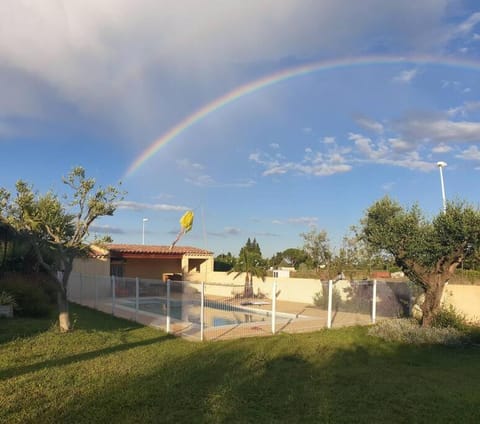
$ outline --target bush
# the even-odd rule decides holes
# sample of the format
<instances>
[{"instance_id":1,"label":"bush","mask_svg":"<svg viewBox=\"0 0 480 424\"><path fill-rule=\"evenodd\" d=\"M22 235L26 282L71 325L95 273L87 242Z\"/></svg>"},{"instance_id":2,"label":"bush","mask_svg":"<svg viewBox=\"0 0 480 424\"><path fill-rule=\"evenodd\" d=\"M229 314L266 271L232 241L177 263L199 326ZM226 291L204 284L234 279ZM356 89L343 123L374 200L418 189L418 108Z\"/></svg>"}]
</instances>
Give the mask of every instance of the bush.
<instances>
[{"instance_id":1,"label":"bush","mask_svg":"<svg viewBox=\"0 0 480 424\"><path fill-rule=\"evenodd\" d=\"M12 305L15 309L18 306L14 296L11 294L5 291L1 291L0 294L0 305Z\"/></svg>"},{"instance_id":2,"label":"bush","mask_svg":"<svg viewBox=\"0 0 480 424\"><path fill-rule=\"evenodd\" d=\"M55 307L55 297L53 293L53 287L51 282L43 276L11 273L5 276L0 281L0 290L9 292L15 298L17 305L17 315L27 317L45 317L50 316Z\"/></svg>"},{"instance_id":3,"label":"bush","mask_svg":"<svg viewBox=\"0 0 480 424\"><path fill-rule=\"evenodd\" d=\"M452 304L447 307L443 307L433 316L432 326L436 328L454 328L460 331L464 331L467 327L466 316L456 310Z\"/></svg>"},{"instance_id":4,"label":"bush","mask_svg":"<svg viewBox=\"0 0 480 424\"><path fill-rule=\"evenodd\" d=\"M421 327L415 319L393 319L383 321L371 327L368 332L369 335L381 338L387 341L400 342L410 344L432 344L455 345L461 344L468 341L464 333L453 327L444 328L426 327Z\"/></svg>"},{"instance_id":5,"label":"bush","mask_svg":"<svg viewBox=\"0 0 480 424\"><path fill-rule=\"evenodd\" d=\"M314 305L322 308L323 309L328 309L328 285L324 284L322 292L317 292L313 299ZM332 309L336 310L340 307L342 303L342 299L338 290L335 286L332 291Z\"/></svg>"}]
</instances>

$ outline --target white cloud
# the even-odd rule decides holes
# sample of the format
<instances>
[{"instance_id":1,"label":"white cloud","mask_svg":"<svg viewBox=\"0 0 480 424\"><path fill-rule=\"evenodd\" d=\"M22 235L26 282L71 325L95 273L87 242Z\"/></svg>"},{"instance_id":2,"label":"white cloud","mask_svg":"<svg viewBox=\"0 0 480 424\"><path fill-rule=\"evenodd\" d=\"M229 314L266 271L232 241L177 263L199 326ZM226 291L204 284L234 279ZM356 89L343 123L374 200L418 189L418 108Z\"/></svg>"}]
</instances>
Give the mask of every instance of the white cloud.
<instances>
[{"instance_id":1,"label":"white cloud","mask_svg":"<svg viewBox=\"0 0 480 424\"><path fill-rule=\"evenodd\" d=\"M241 234L241 230L239 228L233 227L224 227L223 231L219 232L208 232L208 235L216 237L220 237L225 238L229 236L236 236L240 234Z\"/></svg>"},{"instance_id":2,"label":"white cloud","mask_svg":"<svg viewBox=\"0 0 480 424\"><path fill-rule=\"evenodd\" d=\"M448 117L454 117L459 116L463 117L467 116L472 112L476 112L474 111L480 110L480 102L476 101L468 101L470 102L465 102L461 105L456 107L449 108L446 113Z\"/></svg>"},{"instance_id":3,"label":"white cloud","mask_svg":"<svg viewBox=\"0 0 480 424\"><path fill-rule=\"evenodd\" d=\"M43 91L48 91L63 104L74 105L79 114L116 124L132 133L158 130L159 119L163 125L178 117L178 111L192 100L178 97L178 89L187 83L219 86L222 80L230 82L238 74L239 64L248 64L260 61L272 62L289 56L302 59L316 56L347 55L366 50L365 46L376 44L385 45L393 52L409 51L412 47L424 51L440 45L438 34L445 31L445 17L447 10L443 2L429 1L419 6L413 2L386 2L382 0L367 0L345 4L336 0L308 2L266 0L255 2L212 0L199 2L195 0L171 1L137 0L85 0L77 2L49 1L36 2L8 1L0 2L0 74L12 70L30 82L31 89L22 89L24 82L16 81L12 90L18 97L5 106L5 112L24 116L28 113L52 114L52 108L45 108ZM470 21L464 22L462 31L467 31L475 25L473 16ZM376 13L364 13L373 9Z\"/></svg>"},{"instance_id":4,"label":"white cloud","mask_svg":"<svg viewBox=\"0 0 480 424\"><path fill-rule=\"evenodd\" d=\"M287 222L291 224L298 224L310 226L316 226L318 222L318 218L316 217L297 217L295 218L291 218L287 219Z\"/></svg>"},{"instance_id":5,"label":"white cloud","mask_svg":"<svg viewBox=\"0 0 480 424\"><path fill-rule=\"evenodd\" d=\"M194 185L198 187L209 187L218 188L222 187L239 188L248 188L253 186L257 183L251 179L247 179L239 180L231 182L220 182L216 180L211 176L204 174L206 175L200 175L193 177L189 177L185 178L185 182Z\"/></svg>"},{"instance_id":6,"label":"white cloud","mask_svg":"<svg viewBox=\"0 0 480 424\"><path fill-rule=\"evenodd\" d=\"M272 158L266 154L256 153L249 156L250 160L260 165L265 169L262 174L264 176L281 175L289 173L293 173L297 175L329 176L338 173L349 172L353 168L346 163L346 159L341 155L341 152L332 152L325 154L318 152L314 152L310 147L304 150L306 154L302 161L296 162L289 161L283 162Z\"/></svg>"},{"instance_id":7,"label":"white cloud","mask_svg":"<svg viewBox=\"0 0 480 424\"><path fill-rule=\"evenodd\" d=\"M373 160L377 160L381 158L386 156L388 152L387 146L382 142L379 143L378 146L375 146L371 139L362 135L354 133L349 133L349 140L352 140L360 152L369 159Z\"/></svg>"},{"instance_id":8,"label":"white cloud","mask_svg":"<svg viewBox=\"0 0 480 424\"><path fill-rule=\"evenodd\" d=\"M375 164L407 168L413 170L418 170L423 172L432 171L435 167L433 163L422 160L416 150L414 150L415 146L411 143L398 138L390 138L388 146L381 138L377 144L371 139L360 134L350 133L348 138L353 141L358 150L366 159L356 159L357 162L370 162Z\"/></svg>"},{"instance_id":9,"label":"white cloud","mask_svg":"<svg viewBox=\"0 0 480 424\"><path fill-rule=\"evenodd\" d=\"M454 32L457 33L467 34L471 32L476 26L480 21L480 12L475 12L455 28Z\"/></svg>"},{"instance_id":10,"label":"white cloud","mask_svg":"<svg viewBox=\"0 0 480 424\"><path fill-rule=\"evenodd\" d=\"M418 69L412 69L410 70L405 70L401 72L392 79L394 82L407 84L411 82L416 76L418 71L416 70Z\"/></svg>"},{"instance_id":11,"label":"white cloud","mask_svg":"<svg viewBox=\"0 0 480 424\"><path fill-rule=\"evenodd\" d=\"M270 143L270 145L269 146L273 149L279 149L280 147L281 146L277 143Z\"/></svg>"},{"instance_id":12,"label":"white cloud","mask_svg":"<svg viewBox=\"0 0 480 424\"><path fill-rule=\"evenodd\" d=\"M311 132L313 131L312 128L308 127L304 127L303 129L302 127L302 131L307 134L313 133Z\"/></svg>"},{"instance_id":13,"label":"white cloud","mask_svg":"<svg viewBox=\"0 0 480 424\"><path fill-rule=\"evenodd\" d=\"M322 141L325 144L334 144L335 142L335 137L327 136L328 137L324 137Z\"/></svg>"},{"instance_id":14,"label":"white cloud","mask_svg":"<svg viewBox=\"0 0 480 424\"><path fill-rule=\"evenodd\" d=\"M281 225L293 224L294 225L299 225L316 226L318 222L318 218L316 217L293 217L283 220L274 220L273 219L272 224Z\"/></svg>"},{"instance_id":15,"label":"white cloud","mask_svg":"<svg viewBox=\"0 0 480 424\"><path fill-rule=\"evenodd\" d=\"M366 117L360 117L355 119L355 122L364 129L367 130L375 132L379 134L383 133L384 129L383 125L379 122L378 122Z\"/></svg>"},{"instance_id":16,"label":"white cloud","mask_svg":"<svg viewBox=\"0 0 480 424\"><path fill-rule=\"evenodd\" d=\"M450 152L452 149L452 147L447 145L443 143L441 143L433 148L432 147L432 152L437 154L446 153Z\"/></svg>"},{"instance_id":17,"label":"white cloud","mask_svg":"<svg viewBox=\"0 0 480 424\"><path fill-rule=\"evenodd\" d=\"M90 232L94 233L109 234L124 234L125 232L122 228L114 227L107 225L106 225L95 224L90 226Z\"/></svg>"},{"instance_id":18,"label":"white cloud","mask_svg":"<svg viewBox=\"0 0 480 424\"><path fill-rule=\"evenodd\" d=\"M454 121L445 119L425 118L426 119L419 118L407 120L397 125L400 132L406 137L413 140L439 142L472 142L480 141L480 122L468 121Z\"/></svg>"},{"instance_id":19,"label":"white cloud","mask_svg":"<svg viewBox=\"0 0 480 424\"><path fill-rule=\"evenodd\" d=\"M190 209L185 206L165 204L153 204L143 203L132 201L121 201L117 203L118 209L122 209L140 211L148 210L163 211L184 211Z\"/></svg>"},{"instance_id":20,"label":"white cloud","mask_svg":"<svg viewBox=\"0 0 480 424\"><path fill-rule=\"evenodd\" d=\"M466 160L480 161L480 149L476 146L471 146L465 150L464 150L459 154L455 157Z\"/></svg>"},{"instance_id":21,"label":"white cloud","mask_svg":"<svg viewBox=\"0 0 480 424\"><path fill-rule=\"evenodd\" d=\"M184 159L180 159L176 161L178 167L181 169L189 171L200 171L204 169L204 166L201 164L193 162L189 159L185 158Z\"/></svg>"},{"instance_id":22,"label":"white cloud","mask_svg":"<svg viewBox=\"0 0 480 424\"><path fill-rule=\"evenodd\" d=\"M389 142L394 152L410 152L412 151L417 147L412 143L404 140L399 138L389 138Z\"/></svg>"}]
</instances>

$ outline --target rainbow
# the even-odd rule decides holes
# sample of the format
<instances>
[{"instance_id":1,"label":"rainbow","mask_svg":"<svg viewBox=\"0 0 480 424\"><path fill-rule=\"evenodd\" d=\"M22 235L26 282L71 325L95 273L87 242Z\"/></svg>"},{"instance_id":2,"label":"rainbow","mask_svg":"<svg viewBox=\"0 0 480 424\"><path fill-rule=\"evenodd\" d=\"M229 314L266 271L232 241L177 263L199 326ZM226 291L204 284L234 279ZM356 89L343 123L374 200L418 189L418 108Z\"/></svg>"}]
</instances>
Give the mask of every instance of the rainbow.
<instances>
[{"instance_id":1,"label":"rainbow","mask_svg":"<svg viewBox=\"0 0 480 424\"><path fill-rule=\"evenodd\" d=\"M157 139L135 159L126 172L125 178L129 177L164 146L196 123L217 110L245 96L286 80L317 72L357 66L403 64L418 65L428 65L433 64L437 65L480 70L480 62L476 61L448 57L426 56L361 56L363 57L337 59L331 60L319 61L289 68L247 83L236 88L213 100L179 122Z\"/></svg>"}]
</instances>

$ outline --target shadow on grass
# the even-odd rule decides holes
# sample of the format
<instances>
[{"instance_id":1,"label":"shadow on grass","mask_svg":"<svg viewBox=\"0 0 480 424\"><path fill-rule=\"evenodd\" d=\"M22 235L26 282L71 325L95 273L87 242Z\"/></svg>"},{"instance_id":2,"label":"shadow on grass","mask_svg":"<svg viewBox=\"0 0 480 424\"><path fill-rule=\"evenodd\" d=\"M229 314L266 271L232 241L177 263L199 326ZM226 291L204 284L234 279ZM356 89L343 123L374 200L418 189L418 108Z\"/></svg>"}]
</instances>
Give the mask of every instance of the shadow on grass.
<instances>
[{"instance_id":1,"label":"shadow on grass","mask_svg":"<svg viewBox=\"0 0 480 424\"><path fill-rule=\"evenodd\" d=\"M143 327L141 325L134 322L104 314L86 307L74 304L70 304L70 317L73 330L78 329L84 330L88 332L93 331L105 331L118 330L127 331ZM58 327L58 313L54 313L46 318L27 318L23 317L7 318L0 318L0 344L33 336L50 330L55 331Z\"/></svg>"},{"instance_id":2,"label":"shadow on grass","mask_svg":"<svg viewBox=\"0 0 480 424\"><path fill-rule=\"evenodd\" d=\"M117 330L127 331L144 327L140 324L102 312L80 305L71 303L69 308L73 330L78 329L84 330L88 332L91 331L100 331L104 330L108 331Z\"/></svg>"},{"instance_id":3,"label":"shadow on grass","mask_svg":"<svg viewBox=\"0 0 480 424\"><path fill-rule=\"evenodd\" d=\"M165 334L161 336L131 342L125 341L124 333L144 327L139 324L126 320L118 318L84 307L72 304L70 308L71 321L74 327L70 335L78 331L92 333L102 331L123 333L120 337L120 344L97 350L45 361L25 366L14 367L0 370L0 380L18 376L48 368L54 368L103 356L117 353L138 347L152 345L175 337ZM8 321L8 334L3 341L16 340L48 331L56 332L58 323L50 319L25 319L19 318ZM61 343L61 337L68 337L69 335L60 335L56 342ZM3 322L0 321L0 329ZM0 332L0 341L2 335Z\"/></svg>"},{"instance_id":4,"label":"shadow on grass","mask_svg":"<svg viewBox=\"0 0 480 424\"><path fill-rule=\"evenodd\" d=\"M117 353L142 346L146 346L165 341L174 337L166 334L155 338L135 342L125 343L107 348L78 354L66 357L44 361L27 366L23 366L6 369L0 371L0 380L18 376L32 372L38 371L47 368L52 368L59 367L73 363L89 360L102 356Z\"/></svg>"},{"instance_id":5,"label":"shadow on grass","mask_svg":"<svg viewBox=\"0 0 480 424\"><path fill-rule=\"evenodd\" d=\"M39 417L47 420L54 419L65 423L96 422L153 422L238 423L269 422L282 423L315 422L477 422L480 397L480 368L471 369L475 356L468 351L431 347L394 346L388 349L355 345L333 348L321 342L318 347L308 345L308 353L296 347L297 337L281 336L269 339L254 339L201 345L192 353L172 359L167 363L161 360L147 374L137 378L110 380L87 395L63 406L61 411L51 411L51 415ZM461 366L456 362L467 359Z\"/></svg>"},{"instance_id":6,"label":"shadow on grass","mask_svg":"<svg viewBox=\"0 0 480 424\"><path fill-rule=\"evenodd\" d=\"M14 318L0 318L0 344L6 343L10 341L30 337L49 330L55 325L56 318L53 317L49 318L39 318L35 319L29 318L16 317Z\"/></svg>"}]
</instances>

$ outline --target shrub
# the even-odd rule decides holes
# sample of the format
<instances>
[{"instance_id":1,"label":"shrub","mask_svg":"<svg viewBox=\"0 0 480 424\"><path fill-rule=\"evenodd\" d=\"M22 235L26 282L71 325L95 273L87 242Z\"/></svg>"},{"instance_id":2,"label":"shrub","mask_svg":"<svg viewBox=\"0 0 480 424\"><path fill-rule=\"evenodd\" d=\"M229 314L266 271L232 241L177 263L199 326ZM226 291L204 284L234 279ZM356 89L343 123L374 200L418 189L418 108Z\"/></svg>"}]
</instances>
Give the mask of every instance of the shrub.
<instances>
[{"instance_id":1,"label":"shrub","mask_svg":"<svg viewBox=\"0 0 480 424\"><path fill-rule=\"evenodd\" d=\"M328 285L323 285L323 289L322 292L317 292L313 299L315 306L321 307L323 309L328 309ZM339 308L342 303L342 299L338 290L335 286L332 291L332 307L335 311Z\"/></svg>"},{"instance_id":2,"label":"shrub","mask_svg":"<svg viewBox=\"0 0 480 424\"><path fill-rule=\"evenodd\" d=\"M3 292L0 292L0 305L11 305L15 308L17 307L17 303L14 296L11 294L5 291L1 291Z\"/></svg>"},{"instance_id":3,"label":"shrub","mask_svg":"<svg viewBox=\"0 0 480 424\"><path fill-rule=\"evenodd\" d=\"M0 282L0 289L9 292L15 298L17 305L17 315L27 317L46 317L50 315L54 309L55 302L51 290L51 285L48 283L49 289L44 288L47 284L42 284L42 280L38 276L32 275L26 275L13 273L5 276Z\"/></svg>"},{"instance_id":4,"label":"shrub","mask_svg":"<svg viewBox=\"0 0 480 424\"><path fill-rule=\"evenodd\" d=\"M384 320L373 326L369 329L368 334L389 341L411 344L432 344L455 345L464 343L468 340L464 333L455 328L450 327L446 328L422 327L413 319L393 319L391 320Z\"/></svg>"},{"instance_id":5,"label":"shrub","mask_svg":"<svg viewBox=\"0 0 480 424\"><path fill-rule=\"evenodd\" d=\"M436 328L454 328L460 331L464 331L467 327L466 316L456 310L452 304L447 307L443 306L433 317L432 326Z\"/></svg>"}]
</instances>

